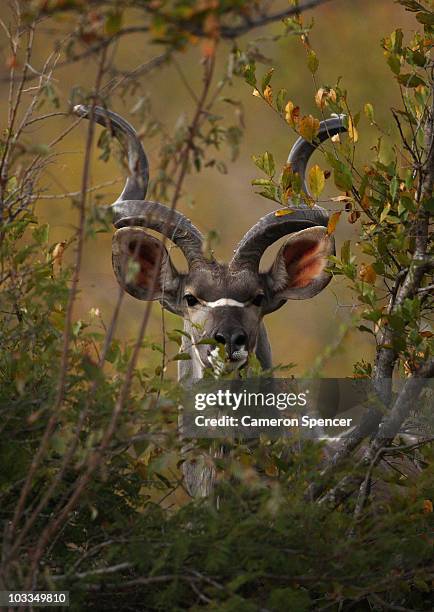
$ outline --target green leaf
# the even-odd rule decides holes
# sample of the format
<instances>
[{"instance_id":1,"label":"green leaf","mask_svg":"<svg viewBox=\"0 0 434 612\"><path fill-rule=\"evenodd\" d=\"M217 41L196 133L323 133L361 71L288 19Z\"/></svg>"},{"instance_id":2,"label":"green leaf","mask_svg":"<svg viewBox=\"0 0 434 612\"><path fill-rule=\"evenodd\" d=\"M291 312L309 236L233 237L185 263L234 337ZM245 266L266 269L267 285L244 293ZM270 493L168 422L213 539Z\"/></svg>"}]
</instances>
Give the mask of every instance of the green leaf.
<instances>
[{"instance_id":1,"label":"green leaf","mask_svg":"<svg viewBox=\"0 0 434 612\"><path fill-rule=\"evenodd\" d=\"M272 183L270 179L255 179L250 183L254 186L267 186L272 185Z\"/></svg>"},{"instance_id":2,"label":"green leaf","mask_svg":"<svg viewBox=\"0 0 434 612\"><path fill-rule=\"evenodd\" d=\"M271 179L275 175L275 164L274 159L272 153L266 152L261 156L253 156L253 160L256 166L266 173Z\"/></svg>"},{"instance_id":3,"label":"green leaf","mask_svg":"<svg viewBox=\"0 0 434 612\"><path fill-rule=\"evenodd\" d=\"M270 185L270 186L261 191L259 195L266 198L279 203L279 199L277 198L276 189L274 186Z\"/></svg>"},{"instance_id":4,"label":"green leaf","mask_svg":"<svg viewBox=\"0 0 434 612\"><path fill-rule=\"evenodd\" d=\"M397 176L394 176L391 181L390 184L390 193L393 200L395 200L398 192L399 186L399 180Z\"/></svg>"},{"instance_id":5,"label":"green leaf","mask_svg":"<svg viewBox=\"0 0 434 612\"><path fill-rule=\"evenodd\" d=\"M390 53L387 59L387 62L389 66L394 74L399 75L400 71L401 65L400 57L398 55Z\"/></svg>"},{"instance_id":6,"label":"green leaf","mask_svg":"<svg viewBox=\"0 0 434 612\"><path fill-rule=\"evenodd\" d=\"M391 209L391 204L389 203L387 203L380 215L380 223L381 223L385 220L389 213Z\"/></svg>"},{"instance_id":7,"label":"green leaf","mask_svg":"<svg viewBox=\"0 0 434 612\"><path fill-rule=\"evenodd\" d=\"M419 22L425 25L434 26L434 13L423 12L419 12L418 14L417 12L416 18Z\"/></svg>"},{"instance_id":8,"label":"green leaf","mask_svg":"<svg viewBox=\"0 0 434 612\"><path fill-rule=\"evenodd\" d=\"M374 123L374 109L372 104L370 103L366 103L364 107L364 111L366 116L371 123Z\"/></svg>"},{"instance_id":9,"label":"green leaf","mask_svg":"<svg viewBox=\"0 0 434 612\"><path fill-rule=\"evenodd\" d=\"M403 37L403 33L401 29L398 29L391 33L390 40L392 44L392 48L395 53L400 53L402 50Z\"/></svg>"},{"instance_id":10,"label":"green leaf","mask_svg":"<svg viewBox=\"0 0 434 612\"><path fill-rule=\"evenodd\" d=\"M352 187L352 177L350 169L346 164L339 160L336 160L334 171L334 181L337 188L347 192L351 191Z\"/></svg>"},{"instance_id":11,"label":"green leaf","mask_svg":"<svg viewBox=\"0 0 434 612\"><path fill-rule=\"evenodd\" d=\"M397 78L399 83L404 86L408 88L414 88L419 86L420 85L426 85L425 81L422 78L415 74L400 74Z\"/></svg>"},{"instance_id":12,"label":"green leaf","mask_svg":"<svg viewBox=\"0 0 434 612\"><path fill-rule=\"evenodd\" d=\"M48 242L49 232L49 225L47 224L42 224L34 229L32 233L34 240L39 244L43 244Z\"/></svg>"},{"instance_id":13,"label":"green leaf","mask_svg":"<svg viewBox=\"0 0 434 612\"><path fill-rule=\"evenodd\" d=\"M314 74L317 72L319 65L319 61L317 56L315 52L311 49L310 48L308 55L308 67L311 73Z\"/></svg>"},{"instance_id":14,"label":"green leaf","mask_svg":"<svg viewBox=\"0 0 434 612\"><path fill-rule=\"evenodd\" d=\"M265 75L262 80L262 92L264 93L265 90L269 84L271 80L274 70L274 68L271 68Z\"/></svg>"},{"instance_id":15,"label":"green leaf","mask_svg":"<svg viewBox=\"0 0 434 612\"><path fill-rule=\"evenodd\" d=\"M417 12L421 10L424 10L424 8L420 3L415 0L397 0L398 3L405 7L408 11L413 12Z\"/></svg>"},{"instance_id":16,"label":"green leaf","mask_svg":"<svg viewBox=\"0 0 434 612\"><path fill-rule=\"evenodd\" d=\"M279 112L281 113L284 111L286 104L287 90L283 88L284 89L280 89L277 95L276 100L276 106Z\"/></svg>"},{"instance_id":17,"label":"green leaf","mask_svg":"<svg viewBox=\"0 0 434 612\"><path fill-rule=\"evenodd\" d=\"M185 353L179 353L173 357L172 361L185 360L190 360L191 358L190 354L183 352Z\"/></svg>"},{"instance_id":18,"label":"green leaf","mask_svg":"<svg viewBox=\"0 0 434 612\"><path fill-rule=\"evenodd\" d=\"M254 63L252 63L247 65L244 72L244 76L247 83L252 86L255 87L257 82L255 72L256 68Z\"/></svg>"},{"instance_id":19,"label":"green leaf","mask_svg":"<svg viewBox=\"0 0 434 612\"><path fill-rule=\"evenodd\" d=\"M106 15L105 22L105 33L111 36L117 34L120 30L122 26L122 13L118 11L111 11Z\"/></svg>"},{"instance_id":20,"label":"green leaf","mask_svg":"<svg viewBox=\"0 0 434 612\"><path fill-rule=\"evenodd\" d=\"M428 58L422 53L420 51L414 50L410 50L410 48L407 52L406 57L408 63L412 65L415 65L419 67L425 67Z\"/></svg>"}]
</instances>

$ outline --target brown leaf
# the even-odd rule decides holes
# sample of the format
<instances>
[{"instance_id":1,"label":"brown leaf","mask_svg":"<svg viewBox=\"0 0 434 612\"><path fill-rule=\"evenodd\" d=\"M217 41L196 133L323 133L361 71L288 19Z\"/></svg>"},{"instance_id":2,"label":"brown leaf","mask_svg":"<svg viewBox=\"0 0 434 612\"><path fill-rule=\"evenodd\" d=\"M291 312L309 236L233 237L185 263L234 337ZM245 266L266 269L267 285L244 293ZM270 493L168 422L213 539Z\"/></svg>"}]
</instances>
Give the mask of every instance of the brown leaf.
<instances>
[{"instance_id":1,"label":"brown leaf","mask_svg":"<svg viewBox=\"0 0 434 612\"><path fill-rule=\"evenodd\" d=\"M433 504L431 500L429 499L425 499L423 503L423 511L425 514L432 513L433 511Z\"/></svg>"},{"instance_id":2,"label":"brown leaf","mask_svg":"<svg viewBox=\"0 0 434 612\"><path fill-rule=\"evenodd\" d=\"M369 197L365 194L362 199L360 203L360 204L364 211L369 210L370 206L370 202Z\"/></svg>"},{"instance_id":3,"label":"brown leaf","mask_svg":"<svg viewBox=\"0 0 434 612\"><path fill-rule=\"evenodd\" d=\"M353 210L348 216L348 220L350 224L353 224L357 222L357 221L360 217L360 212L356 210Z\"/></svg>"},{"instance_id":4,"label":"brown leaf","mask_svg":"<svg viewBox=\"0 0 434 612\"><path fill-rule=\"evenodd\" d=\"M434 335L431 331L427 330L420 332L420 335L425 338L432 338Z\"/></svg>"},{"instance_id":5,"label":"brown leaf","mask_svg":"<svg viewBox=\"0 0 434 612\"><path fill-rule=\"evenodd\" d=\"M362 263L359 270L359 276L363 282L369 283L370 284L374 284L377 276L375 271L372 266L371 264L367 265Z\"/></svg>"}]
</instances>

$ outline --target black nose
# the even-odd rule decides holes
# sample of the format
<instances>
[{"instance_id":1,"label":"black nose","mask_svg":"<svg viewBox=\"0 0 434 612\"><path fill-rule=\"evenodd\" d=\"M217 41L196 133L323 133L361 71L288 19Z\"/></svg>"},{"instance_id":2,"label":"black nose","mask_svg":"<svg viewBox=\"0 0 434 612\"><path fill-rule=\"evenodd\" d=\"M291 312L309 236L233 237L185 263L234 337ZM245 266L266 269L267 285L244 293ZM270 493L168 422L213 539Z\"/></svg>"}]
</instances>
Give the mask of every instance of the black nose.
<instances>
[{"instance_id":1,"label":"black nose","mask_svg":"<svg viewBox=\"0 0 434 612\"><path fill-rule=\"evenodd\" d=\"M243 330L239 330L234 332L231 336L231 346L232 350L237 350L245 346L247 341L247 337Z\"/></svg>"},{"instance_id":2,"label":"black nose","mask_svg":"<svg viewBox=\"0 0 434 612\"><path fill-rule=\"evenodd\" d=\"M238 350L246 345L247 341L247 337L246 333L242 330L238 330L231 331L219 331L215 333L214 338L216 341L224 345L232 352Z\"/></svg>"}]
</instances>

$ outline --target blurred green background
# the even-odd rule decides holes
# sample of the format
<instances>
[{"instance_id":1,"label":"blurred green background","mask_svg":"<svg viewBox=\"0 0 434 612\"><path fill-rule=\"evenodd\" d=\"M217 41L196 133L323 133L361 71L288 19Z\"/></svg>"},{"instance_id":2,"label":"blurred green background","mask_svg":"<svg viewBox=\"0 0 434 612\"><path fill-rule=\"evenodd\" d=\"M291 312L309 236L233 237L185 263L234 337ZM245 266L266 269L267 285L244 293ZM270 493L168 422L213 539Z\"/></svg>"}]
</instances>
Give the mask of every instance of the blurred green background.
<instances>
[{"instance_id":1,"label":"blurred green background","mask_svg":"<svg viewBox=\"0 0 434 612\"><path fill-rule=\"evenodd\" d=\"M304 22L316 21L309 41L319 57L318 84L334 85L340 76L347 91L352 112L357 113L367 101L373 104L377 121L394 138L390 106L400 106L399 89L386 64L381 46L381 38L400 26L406 32L417 28L414 18L391 0L335 0L304 14ZM252 95L251 88L241 79L234 79L233 85L225 90L224 95L240 101L244 109L245 132L238 159L232 164L226 148L216 154L227 163L228 173L224 175L211 168L187 176L179 208L203 231L218 230L221 240L215 252L220 259L227 260L237 242L256 220L277 206L255 194L250 180L261 175L250 158L267 150L273 153L279 167L284 163L296 135L263 102ZM295 374L303 374L327 346L340 346L324 364L323 373L330 376L349 376L355 360L372 358L374 347L369 336L351 329L339 344L342 326L349 323L353 312L351 295L344 280L336 277L323 293L311 300L289 303L266 320L276 364L296 362ZM273 40L284 29L279 22L252 32L240 38L238 45L242 48L255 39L260 50L274 65L273 88L286 87L290 98L306 113L320 114L314 103L315 86L306 65L306 55L298 37L291 36ZM140 89L133 94L111 96L111 108L135 123L130 113L139 96L150 96L154 115L170 134L182 114L191 119L192 99L176 68L166 64L140 79ZM111 235L102 233L87 241L80 283L80 296L76 306L76 316L88 319L90 308L100 308L104 321L109 322L117 296L117 286L111 267ZM87 125L83 122L62 141L44 179L45 195L78 191L80 187ZM36 212L41 222L49 222L51 243L69 239L77 222L77 211L68 199L42 199L37 202ZM78 86L88 90L94 82L97 68L95 58L91 58L56 70L54 84L60 100L60 110L68 110L71 89ZM127 72L163 51L142 33L123 37L111 50L117 68ZM57 41L67 34L73 19L67 15L43 22L37 34L33 67L39 69ZM145 305L126 295L116 336L126 339L134 337ZM28 143L47 143L71 123L73 117L56 117L36 124L25 134ZM187 51L176 54L176 60L194 91L201 85L201 46L192 46ZM98 159L101 152L94 147L91 176L93 186L122 175L122 168L113 158L106 164ZM378 132L369 126L362 113L357 156L360 161L375 156L371 149L377 142ZM1 43L3 80L1 84L2 128L5 124L8 92L6 66L8 54L7 41L3 36ZM342 217L336 233L337 249L347 239L357 240L357 226L352 226ZM161 340L162 310L157 303L153 307L149 335L157 341ZM223 73L231 42L223 41L219 46L215 83ZM158 137L144 141L152 172L156 165L160 142ZM226 125L237 124L233 106L220 101L214 111L224 116ZM121 190L121 183L102 190L106 197L99 204L110 204ZM167 330L182 326L178 317L165 313ZM325 195L337 195L337 190L329 179ZM279 245L275 245L265 257L265 265L270 262ZM126 25L136 23L137 15L131 10ZM3 19L9 19L5 1L0 9ZM318 154L314 160L325 169L325 163ZM69 248L64 261L71 261L73 253ZM284 8L286 2L275 2L275 9ZM169 354L174 355L177 347L170 345ZM47 105L39 113L51 112ZM258 66L260 75L266 67Z\"/></svg>"}]
</instances>

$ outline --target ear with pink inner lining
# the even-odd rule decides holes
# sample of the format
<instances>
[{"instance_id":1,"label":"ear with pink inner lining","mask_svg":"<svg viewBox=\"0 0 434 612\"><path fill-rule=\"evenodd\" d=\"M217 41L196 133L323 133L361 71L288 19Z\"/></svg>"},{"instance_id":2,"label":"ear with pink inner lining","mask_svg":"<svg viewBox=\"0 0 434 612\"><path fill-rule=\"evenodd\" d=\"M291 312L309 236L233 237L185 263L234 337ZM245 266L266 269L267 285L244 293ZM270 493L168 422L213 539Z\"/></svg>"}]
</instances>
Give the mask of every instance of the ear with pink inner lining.
<instances>
[{"instance_id":1,"label":"ear with pink inner lining","mask_svg":"<svg viewBox=\"0 0 434 612\"><path fill-rule=\"evenodd\" d=\"M325 271L328 264L328 257L335 252L333 237L328 234L326 227L319 226L302 230L290 236L280 249L268 274L271 290L276 300L301 299L311 298L324 289L331 280L331 275Z\"/></svg>"},{"instance_id":2,"label":"ear with pink inner lining","mask_svg":"<svg viewBox=\"0 0 434 612\"><path fill-rule=\"evenodd\" d=\"M112 259L114 272L120 285L132 296L141 300L158 300L163 301L165 306L171 310L171 302L176 300L176 295L179 284L179 275L172 263L165 247L162 242L139 227L127 227L117 230L113 237L112 246Z\"/></svg>"}]
</instances>

